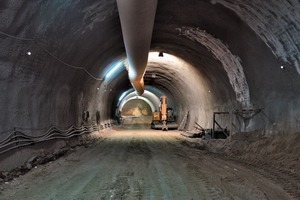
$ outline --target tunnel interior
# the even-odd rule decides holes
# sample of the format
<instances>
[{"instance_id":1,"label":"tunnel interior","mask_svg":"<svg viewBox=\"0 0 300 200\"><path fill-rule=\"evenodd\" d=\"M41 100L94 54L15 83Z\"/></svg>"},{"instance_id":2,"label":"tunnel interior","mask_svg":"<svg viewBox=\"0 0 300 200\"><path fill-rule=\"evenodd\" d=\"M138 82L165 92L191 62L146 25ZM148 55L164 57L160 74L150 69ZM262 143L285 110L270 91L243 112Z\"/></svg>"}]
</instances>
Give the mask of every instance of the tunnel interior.
<instances>
[{"instance_id":1,"label":"tunnel interior","mask_svg":"<svg viewBox=\"0 0 300 200\"><path fill-rule=\"evenodd\" d=\"M152 119L152 110L150 106L145 100L136 98L138 99L132 99L126 102L122 108L120 110L122 121L121 122L122 125L127 125L127 124L131 125L144 124L150 126Z\"/></svg>"},{"instance_id":2,"label":"tunnel interior","mask_svg":"<svg viewBox=\"0 0 300 200\"><path fill-rule=\"evenodd\" d=\"M300 40L299 33L300 27L299 2L291 0L285 1L271 0L266 2L255 0L250 2L222 0L201 1L197 0L176 1L158 0L146 71L144 75L145 92L138 101L128 77L128 61L126 56L119 15L116 2L103 0L75 1L61 1L57 0L33 1L3 0L0 4L0 88L1 92L0 103L0 140L5 139L10 131L18 129L26 130L33 136L39 135L40 131L51 125L65 128L71 125L79 126L83 123L82 112L89 111L89 123L107 124L113 122L121 109L122 114L136 115L128 111L135 107L144 106L137 115L148 117L150 122L151 112L159 108L159 97L163 95L167 96L169 106L173 108L177 118L177 124L189 113L186 129L192 129L195 122L206 128L212 128L213 112L253 110L260 110L254 115L249 115L238 121L237 131L247 132L260 130L270 134L299 131L300 85ZM226 119L221 118L221 122L227 123Z\"/></svg>"}]
</instances>

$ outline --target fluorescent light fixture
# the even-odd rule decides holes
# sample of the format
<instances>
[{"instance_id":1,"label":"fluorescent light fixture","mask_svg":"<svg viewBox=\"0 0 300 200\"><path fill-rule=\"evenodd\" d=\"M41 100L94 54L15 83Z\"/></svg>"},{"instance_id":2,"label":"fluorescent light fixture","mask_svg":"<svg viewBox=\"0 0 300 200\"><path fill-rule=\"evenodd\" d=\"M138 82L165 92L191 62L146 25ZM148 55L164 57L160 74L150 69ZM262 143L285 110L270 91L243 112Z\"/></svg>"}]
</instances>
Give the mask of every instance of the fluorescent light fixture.
<instances>
[{"instance_id":1,"label":"fluorescent light fixture","mask_svg":"<svg viewBox=\"0 0 300 200\"><path fill-rule=\"evenodd\" d=\"M119 62L114 66L113 67L113 68L109 70L109 71L106 75L105 77L108 78L112 77L116 72L123 64L123 62Z\"/></svg>"},{"instance_id":2,"label":"fluorescent light fixture","mask_svg":"<svg viewBox=\"0 0 300 200\"><path fill-rule=\"evenodd\" d=\"M123 93L120 97L119 100L120 101L126 96L127 92L128 91L124 92Z\"/></svg>"}]
</instances>

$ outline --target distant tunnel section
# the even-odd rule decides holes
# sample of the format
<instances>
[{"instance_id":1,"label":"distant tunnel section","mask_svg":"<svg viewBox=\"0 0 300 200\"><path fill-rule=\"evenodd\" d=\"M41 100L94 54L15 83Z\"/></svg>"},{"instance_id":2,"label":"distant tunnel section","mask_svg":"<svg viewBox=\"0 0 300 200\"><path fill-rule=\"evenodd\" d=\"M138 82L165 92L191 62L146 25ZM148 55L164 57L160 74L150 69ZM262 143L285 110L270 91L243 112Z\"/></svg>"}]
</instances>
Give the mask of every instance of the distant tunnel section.
<instances>
[{"instance_id":1,"label":"distant tunnel section","mask_svg":"<svg viewBox=\"0 0 300 200\"><path fill-rule=\"evenodd\" d=\"M122 108L121 109L119 115L121 119L120 122L121 124L126 126L131 125L150 125L152 118L152 110L150 106L145 100L140 98L135 98L137 99L132 99L126 102Z\"/></svg>"},{"instance_id":2,"label":"distant tunnel section","mask_svg":"<svg viewBox=\"0 0 300 200\"><path fill-rule=\"evenodd\" d=\"M135 127L150 128L150 126L152 119L152 113L156 111L159 107L159 99L156 94L153 93L147 90L145 90L144 94L141 96L136 95L136 93L131 89L129 89L129 90L123 93L119 99L119 101L116 107L116 111L115 116L118 122L118 124L124 127L128 127L130 128Z\"/></svg>"}]
</instances>

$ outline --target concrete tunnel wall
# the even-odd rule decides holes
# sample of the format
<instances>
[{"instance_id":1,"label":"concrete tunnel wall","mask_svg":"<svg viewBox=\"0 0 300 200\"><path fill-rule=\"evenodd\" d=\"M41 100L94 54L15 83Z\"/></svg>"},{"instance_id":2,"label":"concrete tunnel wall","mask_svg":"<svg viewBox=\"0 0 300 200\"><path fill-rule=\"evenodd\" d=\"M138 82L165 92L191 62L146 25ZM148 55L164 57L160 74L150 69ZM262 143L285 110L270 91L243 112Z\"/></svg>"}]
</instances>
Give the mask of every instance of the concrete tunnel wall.
<instances>
[{"instance_id":1,"label":"concrete tunnel wall","mask_svg":"<svg viewBox=\"0 0 300 200\"><path fill-rule=\"evenodd\" d=\"M160 0L158 2L151 47L151 51L168 53L186 62L180 66L191 66L180 71L180 67L172 64L155 61L149 62L145 78L145 85L150 84L155 94L166 93L173 103L179 122L187 111L191 111L188 129L196 121L209 129L212 124L212 112L251 108L263 108L262 112L245 123L243 131L264 130L268 133L287 132L298 132L300 127L300 97L300 72L299 68L300 42L299 32L300 28L300 3L295 0L272 0L265 2L255 0L250 2L222 0L202 1L197 0L175 1ZM119 18L115 1L61 1L57 0L35 1L3 0L0 4L0 88L1 92L0 103L0 138L4 138L10 129L17 127L32 130L32 135L40 133L34 130L52 125L66 127L71 124L80 125L82 110L90 110L91 120L95 121L95 112L100 111L100 120L104 122L113 118L119 95L131 88L125 68L112 81L104 78L108 66L115 62L126 59ZM151 78L153 73L157 74L155 80ZM31 52L30 57L26 52Z\"/></svg>"}]
</instances>

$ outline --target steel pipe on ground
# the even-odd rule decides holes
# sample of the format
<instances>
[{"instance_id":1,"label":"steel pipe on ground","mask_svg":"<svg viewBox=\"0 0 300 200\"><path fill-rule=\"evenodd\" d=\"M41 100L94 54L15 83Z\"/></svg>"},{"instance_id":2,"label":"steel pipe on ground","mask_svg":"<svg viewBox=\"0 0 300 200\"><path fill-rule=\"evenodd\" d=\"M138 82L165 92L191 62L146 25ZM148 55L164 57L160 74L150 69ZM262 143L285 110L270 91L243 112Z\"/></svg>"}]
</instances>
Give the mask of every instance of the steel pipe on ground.
<instances>
[{"instance_id":1,"label":"steel pipe on ground","mask_svg":"<svg viewBox=\"0 0 300 200\"><path fill-rule=\"evenodd\" d=\"M129 79L137 94L142 95L144 91L144 82L143 77L145 73L147 65L148 59L148 55L150 48L153 29L156 10L157 4L157 0L117 0L117 5L121 23L123 38L125 46L128 63L129 64L128 73Z\"/></svg>"}]
</instances>

